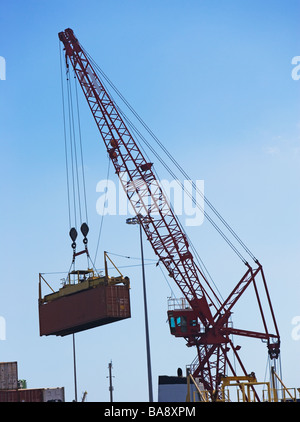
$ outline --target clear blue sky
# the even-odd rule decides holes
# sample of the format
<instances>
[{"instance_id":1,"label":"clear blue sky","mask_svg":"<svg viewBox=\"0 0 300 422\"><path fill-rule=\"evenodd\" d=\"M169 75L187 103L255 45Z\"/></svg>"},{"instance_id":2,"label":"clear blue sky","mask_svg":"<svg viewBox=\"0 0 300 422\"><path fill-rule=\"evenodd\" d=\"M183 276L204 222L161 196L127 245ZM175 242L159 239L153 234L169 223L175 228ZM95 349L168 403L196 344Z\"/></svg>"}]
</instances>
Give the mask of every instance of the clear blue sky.
<instances>
[{"instance_id":1,"label":"clear blue sky","mask_svg":"<svg viewBox=\"0 0 300 422\"><path fill-rule=\"evenodd\" d=\"M19 361L19 378L26 378L30 388L65 386L67 400L73 400L72 338L39 338L37 303L39 272L65 271L70 267L71 255L68 226L64 156L58 32L70 26L83 45L194 180L203 178L207 196L259 259L265 270L282 340L282 367L285 385L292 387L300 387L299 351L300 343L292 338L292 319L300 314L299 261L299 238L300 82L292 79L292 57L300 55L299 1L167 0L64 1L2 0L0 15L0 55L6 59L6 80L0 82L1 199L1 265L3 273L0 285L0 315L6 319L6 341L0 341L0 361ZM113 360L115 401L147 401L147 391L141 281L141 267L123 269L132 280L132 320L88 331L77 335L78 395L87 389L89 401L109 401L107 364ZM178 366L183 368L193 360L195 352L179 340L171 337L166 321L167 298L172 293L159 270L149 264L147 273L153 376L156 399L158 375L175 375ZM106 177L107 156L86 105L82 100L82 122L90 222L90 248L93 256L101 218L96 212L97 182ZM243 272L208 224L204 224L188 233L225 297ZM133 257L139 257L138 228L126 226L124 216L108 216L104 222L101 249ZM247 370L256 372L259 379L264 379L267 357L266 347L256 340L243 340L242 354ZM236 325L242 328L254 316L250 310ZM119 259L115 262L120 266L139 264L139 260ZM145 244L146 258L154 259L152 250ZM98 266L103 266L100 255Z\"/></svg>"}]
</instances>

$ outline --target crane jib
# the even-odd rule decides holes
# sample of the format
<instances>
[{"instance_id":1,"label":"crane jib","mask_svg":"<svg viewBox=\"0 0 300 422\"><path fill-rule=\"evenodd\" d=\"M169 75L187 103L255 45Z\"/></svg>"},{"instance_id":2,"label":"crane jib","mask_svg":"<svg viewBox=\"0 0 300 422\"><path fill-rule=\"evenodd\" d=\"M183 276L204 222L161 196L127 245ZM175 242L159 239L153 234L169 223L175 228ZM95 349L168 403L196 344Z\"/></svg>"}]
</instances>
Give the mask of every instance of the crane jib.
<instances>
[{"instance_id":1,"label":"crane jib","mask_svg":"<svg viewBox=\"0 0 300 422\"><path fill-rule=\"evenodd\" d=\"M172 269L167 260L161 260L166 263L169 274L175 277L175 281L189 301L193 299L202 298L205 294L196 268L185 237L160 187L153 193L153 186L159 186L150 165L144 157L134 140L97 75L93 69L74 35L72 30L66 30L64 34L60 32L59 37L65 46L66 54L70 59L100 131L110 157L113 163L122 185L134 209L139 213L143 211L145 215L156 215L147 230L147 237L157 254L160 256L162 249L167 256L173 256ZM186 255L191 259L190 265L186 265ZM207 326L207 321L202 317L203 323ZM139 183L139 188L131 189ZM148 189L151 184L152 190Z\"/></svg>"}]
</instances>

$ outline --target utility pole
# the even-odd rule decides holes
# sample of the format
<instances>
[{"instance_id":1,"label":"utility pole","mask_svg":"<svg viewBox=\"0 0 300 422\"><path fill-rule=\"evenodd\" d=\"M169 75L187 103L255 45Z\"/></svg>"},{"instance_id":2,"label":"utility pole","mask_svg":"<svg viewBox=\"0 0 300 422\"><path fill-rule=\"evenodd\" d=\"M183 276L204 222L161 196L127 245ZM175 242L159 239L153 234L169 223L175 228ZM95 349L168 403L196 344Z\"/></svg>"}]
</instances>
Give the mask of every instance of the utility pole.
<instances>
[{"instance_id":1,"label":"utility pole","mask_svg":"<svg viewBox=\"0 0 300 422\"><path fill-rule=\"evenodd\" d=\"M152 377L151 362L150 349L149 330L148 317L147 302L146 291L145 276L144 259L143 248L142 233L142 229L141 224L139 225L140 231L140 238L141 250L142 266L143 288L144 305L145 319L146 344L147 356L148 379L149 401L149 402L153 402L153 398Z\"/></svg>"},{"instance_id":2,"label":"utility pole","mask_svg":"<svg viewBox=\"0 0 300 422\"><path fill-rule=\"evenodd\" d=\"M148 382L149 402L153 402L153 397L152 374L151 363L150 340L149 330L148 315L147 305L146 286L145 278L144 255L143 248L142 231L142 227L137 216L133 218L128 218L126 221L127 224L139 224L140 240L141 255L142 265L142 274L143 288L144 310L145 327L146 345L147 364L148 376Z\"/></svg>"},{"instance_id":3,"label":"utility pole","mask_svg":"<svg viewBox=\"0 0 300 422\"><path fill-rule=\"evenodd\" d=\"M109 367L109 384L110 398L110 402L113 402L113 388L114 390L112 383L112 377L113 379L112 372L112 360L109 364L108 369Z\"/></svg>"},{"instance_id":4,"label":"utility pole","mask_svg":"<svg viewBox=\"0 0 300 422\"><path fill-rule=\"evenodd\" d=\"M76 366L76 360L75 343L75 336L73 332L73 358L74 374L74 381L75 397L75 402L77 402L77 383Z\"/></svg>"}]
</instances>

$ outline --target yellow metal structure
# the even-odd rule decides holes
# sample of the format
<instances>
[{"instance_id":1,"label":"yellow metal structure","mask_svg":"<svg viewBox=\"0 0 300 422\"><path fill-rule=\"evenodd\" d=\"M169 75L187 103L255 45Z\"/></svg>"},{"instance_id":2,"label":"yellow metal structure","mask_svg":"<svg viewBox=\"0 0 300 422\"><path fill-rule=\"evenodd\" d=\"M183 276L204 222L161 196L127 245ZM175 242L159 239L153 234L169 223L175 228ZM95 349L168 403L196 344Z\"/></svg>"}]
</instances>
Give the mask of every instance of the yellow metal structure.
<instances>
[{"instance_id":1,"label":"yellow metal structure","mask_svg":"<svg viewBox=\"0 0 300 422\"><path fill-rule=\"evenodd\" d=\"M256 378L254 373L247 376L240 376L222 377L221 380L222 384L221 389L221 397L220 401L231 401L229 393L229 387L238 387L237 393L238 397L238 401L247 402L252 402L256 401L256 397L255 390L252 388L256 386L262 385L266 386L267 397L265 401L271 401L271 388L269 382L258 382Z\"/></svg>"},{"instance_id":2,"label":"yellow metal structure","mask_svg":"<svg viewBox=\"0 0 300 422\"><path fill-rule=\"evenodd\" d=\"M273 401L276 402L280 401L284 402L287 401L291 401L296 402L297 400L297 390L300 399L300 388L288 388L286 387L281 379L275 371L274 367L271 368L272 381ZM282 387L281 389L276 389L275 387L276 383L276 379L280 383ZM281 399L278 398L279 394L277 393L280 393Z\"/></svg>"},{"instance_id":3,"label":"yellow metal structure","mask_svg":"<svg viewBox=\"0 0 300 422\"><path fill-rule=\"evenodd\" d=\"M221 377L221 385L220 396L215 401L230 402L230 401L247 402L253 402L257 401L257 392L255 392L255 387L260 386L266 387L262 391L262 401L267 402L282 402L289 401L293 402L300 401L300 388L287 388L282 381L273 368L272 369L272 383L268 382L258 382L254 373L247 376L227 376ZM191 374L187 373L187 392L186 401L201 402L212 402L211 394L207 391L200 389L196 381ZM230 395L230 389L233 387L237 388L237 399L233 401ZM275 387L275 380L279 381L282 387L283 388L277 389ZM195 386L196 390L192 391L191 385Z\"/></svg>"},{"instance_id":4,"label":"yellow metal structure","mask_svg":"<svg viewBox=\"0 0 300 422\"><path fill-rule=\"evenodd\" d=\"M55 300L61 297L76 293L87 289L94 288L99 285L108 285L123 284L130 288L129 283L129 278L125 276L125 278L113 262L106 252L104 252L105 273L104 277L99 275L94 273L96 272L92 269L84 270L75 270L68 273L67 279L62 287L56 292L45 279L42 274L39 274L39 302L43 303ZM119 274L119 276L115 277L109 277L108 274L107 259L110 261ZM43 280L53 293L46 295L42 298L42 290L41 286Z\"/></svg>"},{"instance_id":5,"label":"yellow metal structure","mask_svg":"<svg viewBox=\"0 0 300 422\"><path fill-rule=\"evenodd\" d=\"M197 394L201 402L209 402L209 396L208 392L200 389L196 381L193 376L189 373L188 375L187 373L187 391L186 402L190 402L191 400L191 391L192 393L192 401L195 402L200 401L198 400L197 399ZM194 386L195 386L196 390L192 392L191 389L191 381Z\"/></svg>"}]
</instances>

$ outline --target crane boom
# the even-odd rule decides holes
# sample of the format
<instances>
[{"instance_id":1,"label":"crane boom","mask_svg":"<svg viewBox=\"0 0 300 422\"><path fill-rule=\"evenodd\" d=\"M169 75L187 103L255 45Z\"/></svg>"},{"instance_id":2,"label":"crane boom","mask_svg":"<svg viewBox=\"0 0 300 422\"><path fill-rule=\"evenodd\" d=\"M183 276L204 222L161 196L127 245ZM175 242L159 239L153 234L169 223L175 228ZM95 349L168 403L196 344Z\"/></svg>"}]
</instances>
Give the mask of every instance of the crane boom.
<instances>
[{"instance_id":1,"label":"crane boom","mask_svg":"<svg viewBox=\"0 0 300 422\"><path fill-rule=\"evenodd\" d=\"M187 238L163 191L150 163L146 159L127 127L118 108L111 98L93 67L87 54L75 36L71 28L59 33L59 38L63 43L66 55L67 70L70 62L86 99L121 184L155 253L179 288L189 305L182 308L169 310L168 315L171 333L178 337L185 338L188 346L197 346L197 356L191 367L193 378L198 377L214 398L220 382L220 374L225 374L227 366L235 376L235 370L228 357L228 351L231 349L245 375L247 373L238 355L238 347L234 346L230 336L237 335L259 338L266 341L270 357L277 358L279 354L280 339L262 267L256 260L258 267L253 270L246 261L247 271L225 301L221 301L194 260ZM229 322L233 307L250 285L254 286L257 300L264 328L263 332L249 331L232 327ZM269 331L255 281L260 274L262 278L275 333Z\"/></svg>"},{"instance_id":2,"label":"crane boom","mask_svg":"<svg viewBox=\"0 0 300 422\"><path fill-rule=\"evenodd\" d=\"M69 57L107 149L108 154L112 161L116 172L131 203L156 254L178 286L189 303L197 301L201 321L206 327L212 320L210 306L214 304L205 289L203 283L209 284L196 265L190 251L188 242L152 169L152 163L148 163L129 131L117 108L108 94L71 29L59 34L66 48L66 55Z\"/></svg>"}]
</instances>

